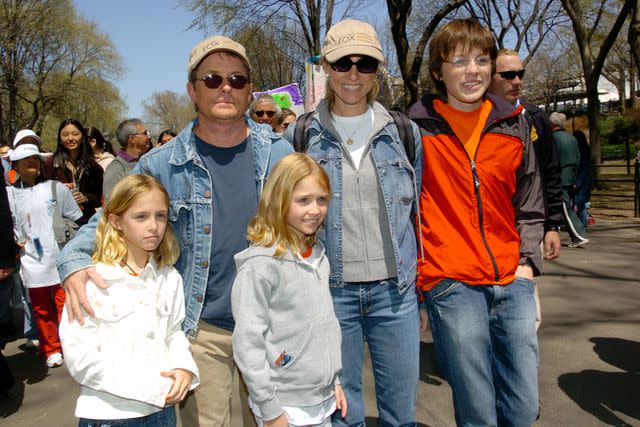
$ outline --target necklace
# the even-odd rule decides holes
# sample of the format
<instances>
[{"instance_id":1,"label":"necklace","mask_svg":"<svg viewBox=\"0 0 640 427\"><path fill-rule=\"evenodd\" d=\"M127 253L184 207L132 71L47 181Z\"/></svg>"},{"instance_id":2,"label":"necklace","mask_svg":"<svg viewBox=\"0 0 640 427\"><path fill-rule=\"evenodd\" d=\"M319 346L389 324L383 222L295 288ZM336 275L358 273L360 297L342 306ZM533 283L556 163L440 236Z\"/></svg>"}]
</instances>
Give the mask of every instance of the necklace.
<instances>
[{"instance_id":1,"label":"necklace","mask_svg":"<svg viewBox=\"0 0 640 427\"><path fill-rule=\"evenodd\" d=\"M124 259L122 261L125 265L131 271L134 276L138 276L139 274L139 272L136 273L136 272L132 267L128 265Z\"/></svg>"},{"instance_id":2,"label":"necklace","mask_svg":"<svg viewBox=\"0 0 640 427\"><path fill-rule=\"evenodd\" d=\"M354 130L351 134L347 139L346 143L347 145L351 145L354 143L353 138L355 134L359 129L364 122L369 118L368 110L367 110L364 115L364 116L360 121ZM347 133L348 135L348 133L341 123L339 123L336 119L336 115L332 113L334 123L339 126L346 136Z\"/></svg>"}]
</instances>

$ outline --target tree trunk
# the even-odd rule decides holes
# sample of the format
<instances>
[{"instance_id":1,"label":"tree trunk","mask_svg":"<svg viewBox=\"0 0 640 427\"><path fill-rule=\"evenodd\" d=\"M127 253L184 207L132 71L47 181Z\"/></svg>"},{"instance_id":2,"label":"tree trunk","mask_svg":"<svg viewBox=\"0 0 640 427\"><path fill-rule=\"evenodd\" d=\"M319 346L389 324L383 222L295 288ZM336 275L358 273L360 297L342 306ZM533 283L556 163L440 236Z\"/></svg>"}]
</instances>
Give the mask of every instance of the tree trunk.
<instances>
[{"instance_id":1,"label":"tree trunk","mask_svg":"<svg viewBox=\"0 0 640 427\"><path fill-rule=\"evenodd\" d=\"M639 105L638 104L638 99L636 91L637 91L636 83L637 79L637 67L633 60L631 61L631 65L629 73L630 77L630 103L632 109L637 109Z\"/></svg>"},{"instance_id":2,"label":"tree trunk","mask_svg":"<svg viewBox=\"0 0 640 427\"><path fill-rule=\"evenodd\" d=\"M629 42L632 59L632 63L635 62L635 67L636 73L640 68L640 8L639 1L635 0L632 9L630 13L631 17L628 32L628 42ZM633 102L633 96L632 98L632 104Z\"/></svg>"},{"instance_id":3,"label":"tree trunk","mask_svg":"<svg viewBox=\"0 0 640 427\"><path fill-rule=\"evenodd\" d=\"M591 157L592 165L600 165L602 160L601 141L601 136L599 126L599 121L600 103L597 90L589 89L587 92L588 107L587 112L589 128L589 133ZM599 175L599 168L594 168Z\"/></svg>"}]
</instances>

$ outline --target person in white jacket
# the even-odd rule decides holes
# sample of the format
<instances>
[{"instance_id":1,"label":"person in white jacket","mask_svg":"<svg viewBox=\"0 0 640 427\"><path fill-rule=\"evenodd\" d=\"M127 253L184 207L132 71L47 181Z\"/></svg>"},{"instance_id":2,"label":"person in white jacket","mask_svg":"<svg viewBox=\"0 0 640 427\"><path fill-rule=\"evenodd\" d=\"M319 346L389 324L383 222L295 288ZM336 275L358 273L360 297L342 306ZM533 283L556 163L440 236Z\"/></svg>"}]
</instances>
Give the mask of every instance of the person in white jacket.
<instances>
[{"instance_id":1,"label":"person in white jacket","mask_svg":"<svg viewBox=\"0 0 640 427\"><path fill-rule=\"evenodd\" d=\"M109 285L103 289L90 282L87 286L87 296L95 312L95 317L86 316L84 326L76 322L69 323L67 314L63 313L60 328L60 334L67 367L74 379L82 385L75 412L81 427L100 425L104 422L135 421L136 426L176 425L175 405L184 399L188 391L194 389L199 383L198 369L192 357L189 344L180 327L185 314L182 278L173 266L179 255L179 247L168 221L169 196L160 183L150 176L137 174L127 176L116 185L104 210L96 231L96 247L92 258L97 270Z\"/></svg>"},{"instance_id":2,"label":"person in white jacket","mask_svg":"<svg viewBox=\"0 0 640 427\"><path fill-rule=\"evenodd\" d=\"M237 274L232 289L232 312L236 323L233 335L234 358L249 391L249 405L253 411L259 427L312 426L331 426L331 415L338 409L342 417L346 416L347 404L338 376L341 369L341 335L339 323L334 313L329 287L329 265L322 243L314 236L326 216L330 192L328 174L310 157L301 153L287 155L276 163L259 202L257 215L248 226L248 239L253 245L236 255Z\"/></svg>"},{"instance_id":3,"label":"person in white jacket","mask_svg":"<svg viewBox=\"0 0 640 427\"><path fill-rule=\"evenodd\" d=\"M14 235L20 248L21 278L32 302L34 320L38 328L39 344L39 352L45 359L46 367L51 368L60 367L64 363L59 335L58 327L65 300L65 293L60 284L60 278L55 267L56 261L60 253L54 230L54 220L56 208L62 217L75 221L81 217L82 213L68 188L62 183L45 179L41 176L42 163L52 154L39 152L37 145L30 143L21 143L8 155L20 177L12 186L6 188L14 225ZM34 133L33 139L37 138Z\"/></svg>"}]
</instances>

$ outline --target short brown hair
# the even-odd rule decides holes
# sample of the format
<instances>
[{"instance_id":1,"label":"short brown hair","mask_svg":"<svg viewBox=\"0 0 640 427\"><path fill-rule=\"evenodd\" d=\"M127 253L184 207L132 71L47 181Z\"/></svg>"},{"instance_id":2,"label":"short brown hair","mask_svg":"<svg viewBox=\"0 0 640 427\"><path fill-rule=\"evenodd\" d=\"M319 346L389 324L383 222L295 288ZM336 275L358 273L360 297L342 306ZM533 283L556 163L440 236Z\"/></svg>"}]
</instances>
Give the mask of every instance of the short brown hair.
<instances>
[{"instance_id":1,"label":"short brown hair","mask_svg":"<svg viewBox=\"0 0 640 427\"><path fill-rule=\"evenodd\" d=\"M489 54L493 62L492 73L495 72L495 60L497 56L497 49L495 41L490 30L482 25L475 19L458 19L449 22L436 33L431 40L429 47L429 73L439 94L446 99L446 88L441 79L441 69L443 62L448 61L459 46L464 54L474 49L479 49L485 54Z\"/></svg>"}]
</instances>

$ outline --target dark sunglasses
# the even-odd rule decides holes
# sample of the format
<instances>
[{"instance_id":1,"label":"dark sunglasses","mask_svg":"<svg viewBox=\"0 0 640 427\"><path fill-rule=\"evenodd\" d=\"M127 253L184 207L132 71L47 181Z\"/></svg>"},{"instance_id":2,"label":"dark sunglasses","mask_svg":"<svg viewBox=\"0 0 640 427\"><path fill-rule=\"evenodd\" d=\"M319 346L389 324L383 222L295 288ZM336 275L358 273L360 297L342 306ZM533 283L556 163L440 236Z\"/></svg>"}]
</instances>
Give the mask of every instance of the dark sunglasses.
<instances>
[{"instance_id":1,"label":"dark sunglasses","mask_svg":"<svg viewBox=\"0 0 640 427\"><path fill-rule=\"evenodd\" d=\"M514 71L508 71L498 72L498 73L503 79L508 80L512 80L516 78L517 77L521 79L523 79L523 78L525 74L525 69L520 69L522 70Z\"/></svg>"},{"instance_id":2,"label":"dark sunglasses","mask_svg":"<svg viewBox=\"0 0 640 427\"><path fill-rule=\"evenodd\" d=\"M379 62L377 59L367 56L363 56L356 62L352 61L349 57L343 57L332 63L330 65L333 70L337 72L349 72L354 65L355 65L359 73L368 74L376 72L378 68Z\"/></svg>"},{"instance_id":3,"label":"dark sunglasses","mask_svg":"<svg viewBox=\"0 0 640 427\"><path fill-rule=\"evenodd\" d=\"M220 87L225 79L226 79L229 85L234 89L243 89L247 85L249 81L247 77L240 75L233 75L226 78L216 74L208 74L200 78L195 79L200 80L204 82L205 86L210 89L216 89Z\"/></svg>"},{"instance_id":4,"label":"dark sunglasses","mask_svg":"<svg viewBox=\"0 0 640 427\"><path fill-rule=\"evenodd\" d=\"M266 114L269 118L273 118L275 114L275 111L258 110L254 110L254 114L258 117L261 117Z\"/></svg>"}]
</instances>

